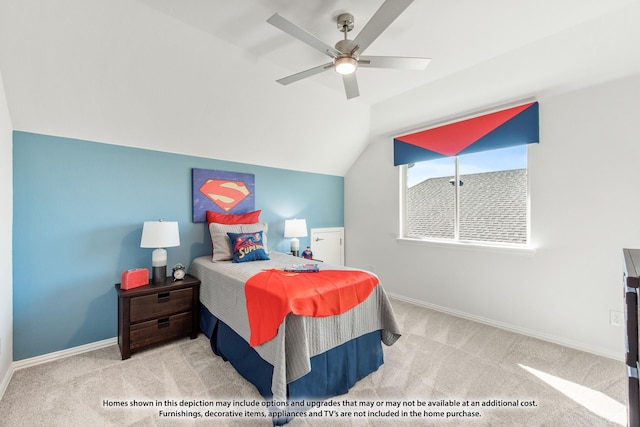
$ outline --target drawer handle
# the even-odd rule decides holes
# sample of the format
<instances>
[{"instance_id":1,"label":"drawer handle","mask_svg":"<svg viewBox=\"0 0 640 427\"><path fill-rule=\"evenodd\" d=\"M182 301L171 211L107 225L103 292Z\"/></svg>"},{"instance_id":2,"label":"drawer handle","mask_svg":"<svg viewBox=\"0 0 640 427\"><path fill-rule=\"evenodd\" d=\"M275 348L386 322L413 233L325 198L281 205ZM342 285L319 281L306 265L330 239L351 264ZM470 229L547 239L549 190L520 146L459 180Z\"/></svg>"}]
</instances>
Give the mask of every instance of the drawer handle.
<instances>
[{"instance_id":1,"label":"drawer handle","mask_svg":"<svg viewBox=\"0 0 640 427\"><path fill-rule=\"evenodd\" d=\"M158 303L168 302L170 299L170 293L168 292L164 293L159 293L158 296Z\"/></svg>"},{"instance_id":2,"label":"drawer handle","mask_svg":"<svg viewBox=\"0 0 640 427\"><path fill-rule=\"evenodd\" d=\"M170 326L170 322L169 318L165 318L163 319L158 319L158 329L167 328Z\"/></svg>"}]
</instances>

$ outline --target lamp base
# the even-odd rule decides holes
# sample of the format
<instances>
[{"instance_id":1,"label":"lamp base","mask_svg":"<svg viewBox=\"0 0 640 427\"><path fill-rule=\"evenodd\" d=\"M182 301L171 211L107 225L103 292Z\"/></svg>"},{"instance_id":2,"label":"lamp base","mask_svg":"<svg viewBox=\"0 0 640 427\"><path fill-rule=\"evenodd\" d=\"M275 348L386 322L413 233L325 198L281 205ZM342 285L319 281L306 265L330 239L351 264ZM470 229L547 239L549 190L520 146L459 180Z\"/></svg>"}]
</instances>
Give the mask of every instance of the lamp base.
<instances>
[{"instance_id":1,"label":"lamp base","mask_svg":"<svg viewBox=\"0 0 640 427\"><path fill-rule=\"evenodd\" d=\"M299 255L299 239L295 237L291 239L290 250L292 255L298 257Z\"/></svg>"},{"instance_id":2,"label":"lamp base","mask_svg":"<svg viewBox=\"0 0 640 427\"><path fill-rule=\"evenodd\" d=\"M166 265L164 266L156 266L152 267L152 283L154 284L158 284L165 283L166 279Z\"/></svg>"}]
</instances>

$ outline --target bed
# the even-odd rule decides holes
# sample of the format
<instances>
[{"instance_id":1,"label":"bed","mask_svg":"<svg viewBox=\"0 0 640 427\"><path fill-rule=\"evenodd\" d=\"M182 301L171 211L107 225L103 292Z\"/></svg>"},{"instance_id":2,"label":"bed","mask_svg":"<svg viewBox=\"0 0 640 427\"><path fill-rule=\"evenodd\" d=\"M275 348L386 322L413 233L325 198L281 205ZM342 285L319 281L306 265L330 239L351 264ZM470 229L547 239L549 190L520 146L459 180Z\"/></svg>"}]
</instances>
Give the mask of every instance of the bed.
<instances>
[{"instance_id":1,"label":"bed","mask_svg":"<svg viewBox=\"0 0 640 427\"><path fill-rule=\"evenodd\" d=\"M213 352L230 362L240 374L253 384L264 398L280 402L307 400L320 400L346 393L356 382L378 369L384 363L381 343L392 345L401 335L387 296L381 284L377 284L363 301L341 314L322 317L301 316L289 313L278 327L274 338L258 345L250 346L251 330L245 295L245 284L252 277L266 270L282 270L285 266L301 262L300 258L272 251L268 260L238 263L227 261L212 262L210 255L197 258L190 265L190 273L201 279L200 302L200 328L210 340ZM319 270L355 270L318 262ZM278 425L288 420L273 420ZM299 273L303 275L312 275L318 273Z\"/></svg>"}]
</instances>

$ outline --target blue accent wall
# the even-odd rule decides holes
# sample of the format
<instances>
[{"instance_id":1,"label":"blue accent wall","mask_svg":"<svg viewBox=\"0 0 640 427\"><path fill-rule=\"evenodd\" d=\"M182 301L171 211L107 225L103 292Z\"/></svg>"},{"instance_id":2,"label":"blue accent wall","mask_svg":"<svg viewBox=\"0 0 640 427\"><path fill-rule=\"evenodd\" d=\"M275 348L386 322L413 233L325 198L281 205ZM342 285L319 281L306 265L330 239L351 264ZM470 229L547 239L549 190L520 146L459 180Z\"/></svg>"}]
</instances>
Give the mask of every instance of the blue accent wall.
<instances>
[{"instance_id":1,"label":"blue accent wall","mask_svg":"<svg viewBox=\"0 0 640 427\"><path fill-rule=\"evenodd\" d=\"M151 268L151 249L139 248L143 221L161 219L179 221L181 247L168 248L168 271L178 261L188 266L192 259L210 253L210 241L206 223L192 223L191 169L200 168L255 174L256 208L262 210L261 221L269 223L268 239L270 249L287 252L290 240L283 237L284 219L305 217L309 228L344 226L344 181L342 177L301 172L106 144L16 131L13 135L13 182L14 186L13 263L14 361L21 360L110 338L117 336L117 297L114 284L119 282L122 270L143 267ZM310 243L307 237L299 239L302 248Z\"/></svg>"}]
</instances>

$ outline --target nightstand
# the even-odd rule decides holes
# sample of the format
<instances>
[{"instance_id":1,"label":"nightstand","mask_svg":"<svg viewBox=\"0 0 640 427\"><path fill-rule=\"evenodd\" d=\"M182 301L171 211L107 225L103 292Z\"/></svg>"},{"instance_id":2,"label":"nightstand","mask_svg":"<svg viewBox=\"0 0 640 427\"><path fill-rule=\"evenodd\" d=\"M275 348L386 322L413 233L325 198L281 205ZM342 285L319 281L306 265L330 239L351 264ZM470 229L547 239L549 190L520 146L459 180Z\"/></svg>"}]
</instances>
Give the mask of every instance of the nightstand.
<instances>
[{"instance_id":1,"label":"nightstand","mask_svg":"<svg viewBox=\"0 0 640 427\"><path fill-rule=\"evenodd\" d=\"M173 281L173 277L167 277L165 283L151 284L128 290L120 290L120 284L115 285L118 292L118 342L123 360L128 359L132 353L146 348L182 337L189 336L192 340L198 336L198 314L200 281L196 278L187 274L183 280Z\"/></svg>"}]
</instances>

